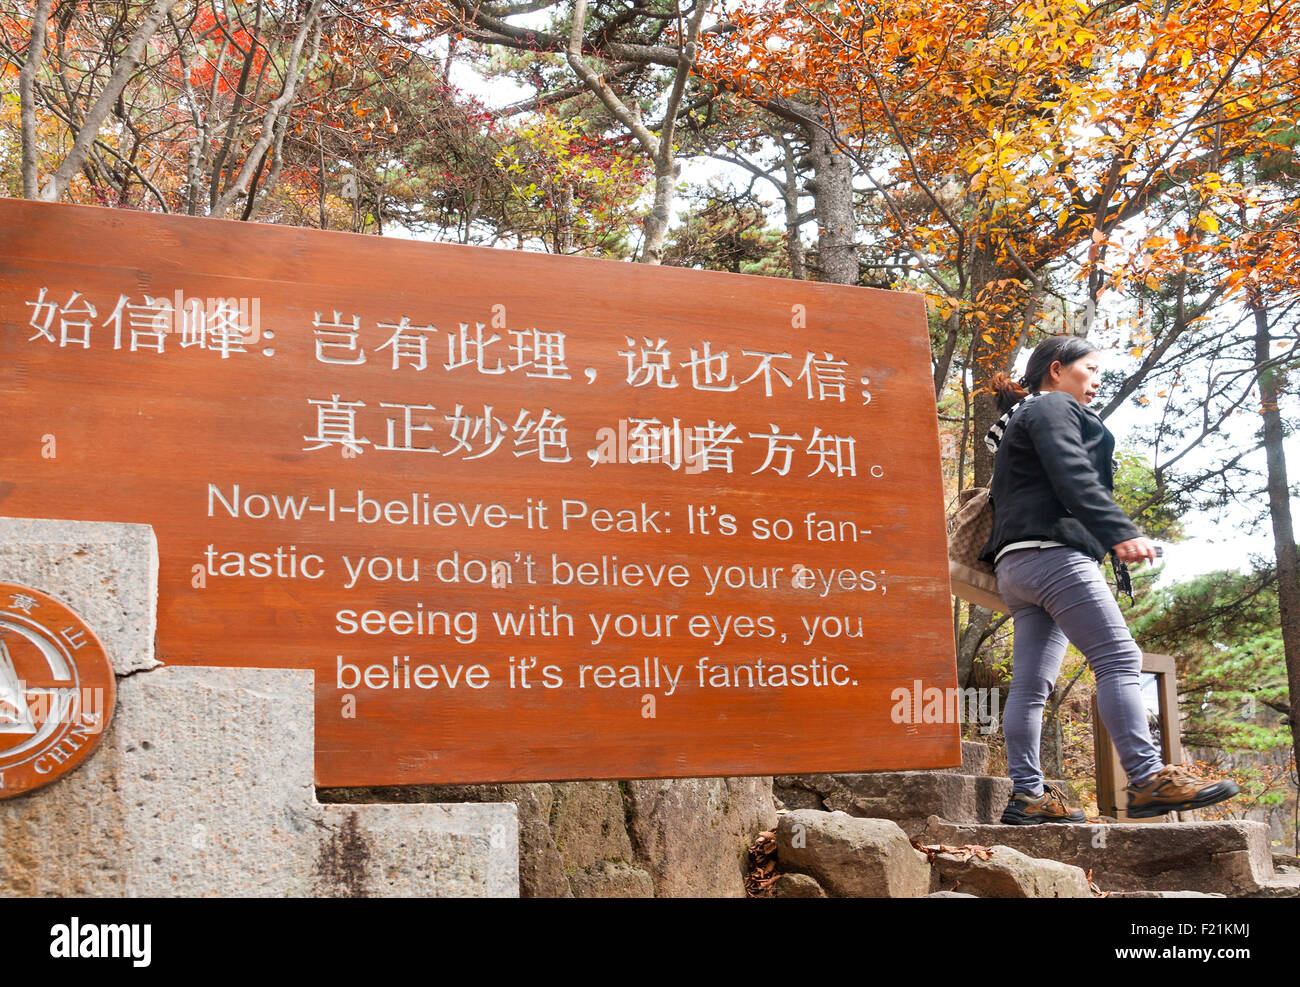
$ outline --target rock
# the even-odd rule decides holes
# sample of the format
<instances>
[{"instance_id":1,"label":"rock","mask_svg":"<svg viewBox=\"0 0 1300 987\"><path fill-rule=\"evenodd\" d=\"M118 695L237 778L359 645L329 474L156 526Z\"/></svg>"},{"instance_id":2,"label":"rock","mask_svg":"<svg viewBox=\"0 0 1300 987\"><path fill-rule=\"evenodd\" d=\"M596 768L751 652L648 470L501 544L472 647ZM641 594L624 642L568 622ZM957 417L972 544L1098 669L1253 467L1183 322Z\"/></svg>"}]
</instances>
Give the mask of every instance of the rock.
<instances>
[{"instance_id":1,"label":"rock","mask_svg":"<svg viewBox=\"0 0 1300 987\"><path fill-rule=\"evenodd\" d=\"M928 894L921 897L928 898L977 898L978 896L966 893L953 891L939 891Z\"/></svg>"},{"instance_id":2,"label":"rock","mask_svg":"<svg viewBox=\"0 0 1300 987\"><path fill-rule=\"evenodd\" d=\"M663 780L637 780L624 782L627 829L635 852L634 861L651 873L658 897L743 897L748 848L759 832L772 829L776 823L771 778L734 777Z\"/></svg>"},{"instance_id":3,"label":"rock","mask_svg":"<svg viewBox=\"0 0 1300 987\"><path fill-rule=\"evenodd\" d=\"M825 804L828 793L838 793L846 790L834 775L798 775L796 776L776 776L773 780L774 799L787 811L806 809L825 811L830 811Z\"/></svg>"},{"instance_id":4,"label":"rock","mask_svg":"<svg viewBox=\"0 0 1300 987\"><path fill-rule=\"evenodd\" d=\"M920 897L930 891L930 867L925 856L913 848L903 830L890 820L854 818L845 813L798 810L782 815L776 829L778 866L786 873L795 872L811 875L831 897Z\"/></svg>"},{"instance_id":5,"label":"rock","mask_svg":"<svg viewBox=\"0 0 1300 987\"><path fill-rule=\"evenodd\" d=\"M774 898L824 898L828 897L826 893L813 877L804 874L792 873L786 873L779 876L772 886Z\"/></svg>"},{"instance_id":6,"label":"rock","mask_svg":"<svg viewBox=\"0 0 1300 987\"><path fill-rule=\"evenodd\" d=\"M936 853L932 862L939 884L946 890L960 889L981 897L1020 898L1092 898L1085 873L1079 868L1053 860L1030 857L1010 847L995 844L987 861L976 855L964 860L945 853Z\"/></svg>"},{"instance_id":7,"label":"rock","mask_svg":"<svg viewBox=\"0 0 1300 987\"><path fill-rule=\"evenodd\" d=\"M550 827L556 847L561 848L567 869L586 870L601 861L626 861L632 858L633 850L625 825L625 807L619 783L611 781L559 784L552 786L553 795L550 810Z\"/></svg>"},{"instance_id":8,"label":"rock","mask_svg":"<svg viewBox=\"0 0 1300 987\"><path fill-rule=\"evenodd\" d=\"M1300 873L1300 858L1290 854L1273 851L1272 856L1273 866L1276 873L1292 872Z\"/></svg>"},{"instance_id":9,"label":"rock","mask_svg":"<svg viewBox=\"0 0 1300 987\"><path fill-rule=\"evenodd\" d=\"M1261 883L1261 885L1248 896L1262 898L1300 898L1300 872L1284 871L1272 878Z\"/></svg>"},{"instance_id":10,"label":"rock","mask_svg":"<svg viewBox=\"0 0 1300 987\"><path fill-rule=\"evenodd\" d=\"M588 869L574 874L570 881L573 898L654 898L654 884L648 873L624 861L601 860Z\"/></svg>"}]
</instances>

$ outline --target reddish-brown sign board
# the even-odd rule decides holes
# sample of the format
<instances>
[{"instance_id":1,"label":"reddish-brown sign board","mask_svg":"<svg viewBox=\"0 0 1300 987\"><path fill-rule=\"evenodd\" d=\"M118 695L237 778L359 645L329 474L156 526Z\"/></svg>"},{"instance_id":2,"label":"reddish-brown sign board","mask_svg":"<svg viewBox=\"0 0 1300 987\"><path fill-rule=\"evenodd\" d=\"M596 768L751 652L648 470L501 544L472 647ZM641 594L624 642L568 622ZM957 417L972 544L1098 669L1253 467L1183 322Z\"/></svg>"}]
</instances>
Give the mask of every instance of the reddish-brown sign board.
<instances>
[{"instance_id":1,"label":"reddish-brown sign board","mask_svg":"<svg viewBox=\"0 0 1300 987\"><path fill-rule=\"evenodd\" d=\"M160 547L157 647L165 663L314 669L318 784L344 785L827 772L944 766L959 763L958 725L922 698L955 685L939 451L924 304L915 294L114 210L0 200L0 352L6 440L0 448L0 514L152 524Z\"/></svg>"}]
</instances>

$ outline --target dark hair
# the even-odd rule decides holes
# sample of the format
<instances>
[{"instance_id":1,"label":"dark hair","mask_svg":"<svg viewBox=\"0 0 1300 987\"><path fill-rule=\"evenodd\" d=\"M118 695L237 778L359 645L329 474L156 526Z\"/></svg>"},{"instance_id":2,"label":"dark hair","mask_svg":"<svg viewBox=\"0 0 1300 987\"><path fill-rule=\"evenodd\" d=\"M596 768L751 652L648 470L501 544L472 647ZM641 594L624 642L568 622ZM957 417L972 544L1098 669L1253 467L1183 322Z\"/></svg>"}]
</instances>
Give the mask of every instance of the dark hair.
<instances>
[{"instance_id":1,"label":"dark hair","mask_svg":"<svg viewBox=\"0 0 1300 987\"><path fill-rule=\"evenodd\" d=\"M993 375L989 387L996 396L999 410L1004 413L1029 393L1039 390L1043 379L1053 363L1058 361L1065 367L1098 351L1097 347L1082 337L1071 335L1056 335L1041 341L1032 352L1024 375L1017 381L1000 372Z\"/></svg>"}]
</instances>

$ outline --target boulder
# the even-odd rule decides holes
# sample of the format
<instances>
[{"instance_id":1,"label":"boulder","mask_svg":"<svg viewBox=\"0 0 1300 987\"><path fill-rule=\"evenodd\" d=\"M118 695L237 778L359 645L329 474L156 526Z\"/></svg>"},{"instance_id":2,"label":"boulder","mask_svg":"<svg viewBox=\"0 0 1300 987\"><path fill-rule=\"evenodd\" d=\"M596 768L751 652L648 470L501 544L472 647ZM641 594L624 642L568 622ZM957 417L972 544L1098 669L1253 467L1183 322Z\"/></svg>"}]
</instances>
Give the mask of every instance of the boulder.
<instances>
[{"instance_id":1,"label":"boulder","mask_svg":"<svg viewBox=\"0 0 1300 987\"><path fill-rule=\"evenodd\" d=\"M654 898L654 884L648 873L624 861L601 860L586 870L575 873L569 881L573 897L582 898Z\"/></svg>"},{"instance_id":2,"label":"boulder","mask_svg":"<svg viewBox=\"0 0 1300 987\"><path fill-rule=\"evenodd\" d=\"M625 817L636 863L652 875L658 897L743 897L749 847L759 832L772 829L776 823L771 778L729 777L622 781Z\"/></svg>"},{"instance_id":3,"label":"boulder","mask_svg":"<svg viewBox=\"0 0 1300 987\"><path fill-rule=\"evenodd\" d=\"M822 812L814 810L797 810L781 816L776 829L778 863L782 871L811 875L831 897L921 897L930 891L931 873L926 857L912 846L903 830L890 820L856 818L842 812Z\"/></svg>"},{"instance_id":4,"label":"boulder","mask_svg":"<svg viewBox=\"0 0 1300 987\"><path fill-rule=\"evenodd\" d=\"M773 896L779 898L824 898L829 897L815 879L808 875L795 873L787 873L779 876L772 886Z\"/></svg>"}]
</instances>

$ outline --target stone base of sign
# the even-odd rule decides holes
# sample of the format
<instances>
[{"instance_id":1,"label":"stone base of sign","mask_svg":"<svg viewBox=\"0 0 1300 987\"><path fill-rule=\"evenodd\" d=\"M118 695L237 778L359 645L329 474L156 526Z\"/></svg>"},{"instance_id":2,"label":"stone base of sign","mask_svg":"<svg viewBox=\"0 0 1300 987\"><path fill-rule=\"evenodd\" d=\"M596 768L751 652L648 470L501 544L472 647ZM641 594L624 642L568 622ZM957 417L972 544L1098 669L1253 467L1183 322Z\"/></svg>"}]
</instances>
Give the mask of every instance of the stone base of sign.
<instances>
[{"instance_id":1,"label":"stone base of sign","mask_svg":"<svg viewBox=\"0 0 1300 987\"><path fill-rule=\"evenodd\" d=\"M20 582L55 596L83 615L101 637L119 674L117 712L99 750L82 766L46 788L0 802L0 896L514 896L519 893L517 815L511 804L401 805L324 805L315 800L313 753L313 674L304 670L160 667L153 656L153 610L157 562L148 526L0 520L0 578Z\"/></svg>"},{"instance_id":2,"label":"stone base of sign","mask_svg":"<svg viewBox=\"0 0 1300 987\"><path fill-rule=\"evenodd\" d=\"M758 833L775 827L777 817L772 795L771 778L698 778L680 779L455 786L409 786L362 789L320 789L321 801L351 804L382 802L513 802L519 809L520 890L524 897L743 897L748 848Z\"/></svg>"},{"instance_id":3,"label":"stone base of sign","mask_svg":"<svg viewBox=\"0 0 1300 987\"><path fill-rule=\"evenodd\" d=\"M947 773L980 776L988 774L989 748L986 743L976 741L964 740L961 743L962 764L957 767L934 769L941 773Z\"/></svg>"},{"instance_id":4,"label":"stone base of sign","mask_svg":"<svg viewBox=\"0 0 1300 987\"><path fill-rule=\"evenodd\" d=\"M154 654L158 575L157 543L151 526L136 524L0 518L0 578L39 589L64 602L83 618L103 643L114 670L119 676L159 666Z\"/></svg>"}]
</instances>

